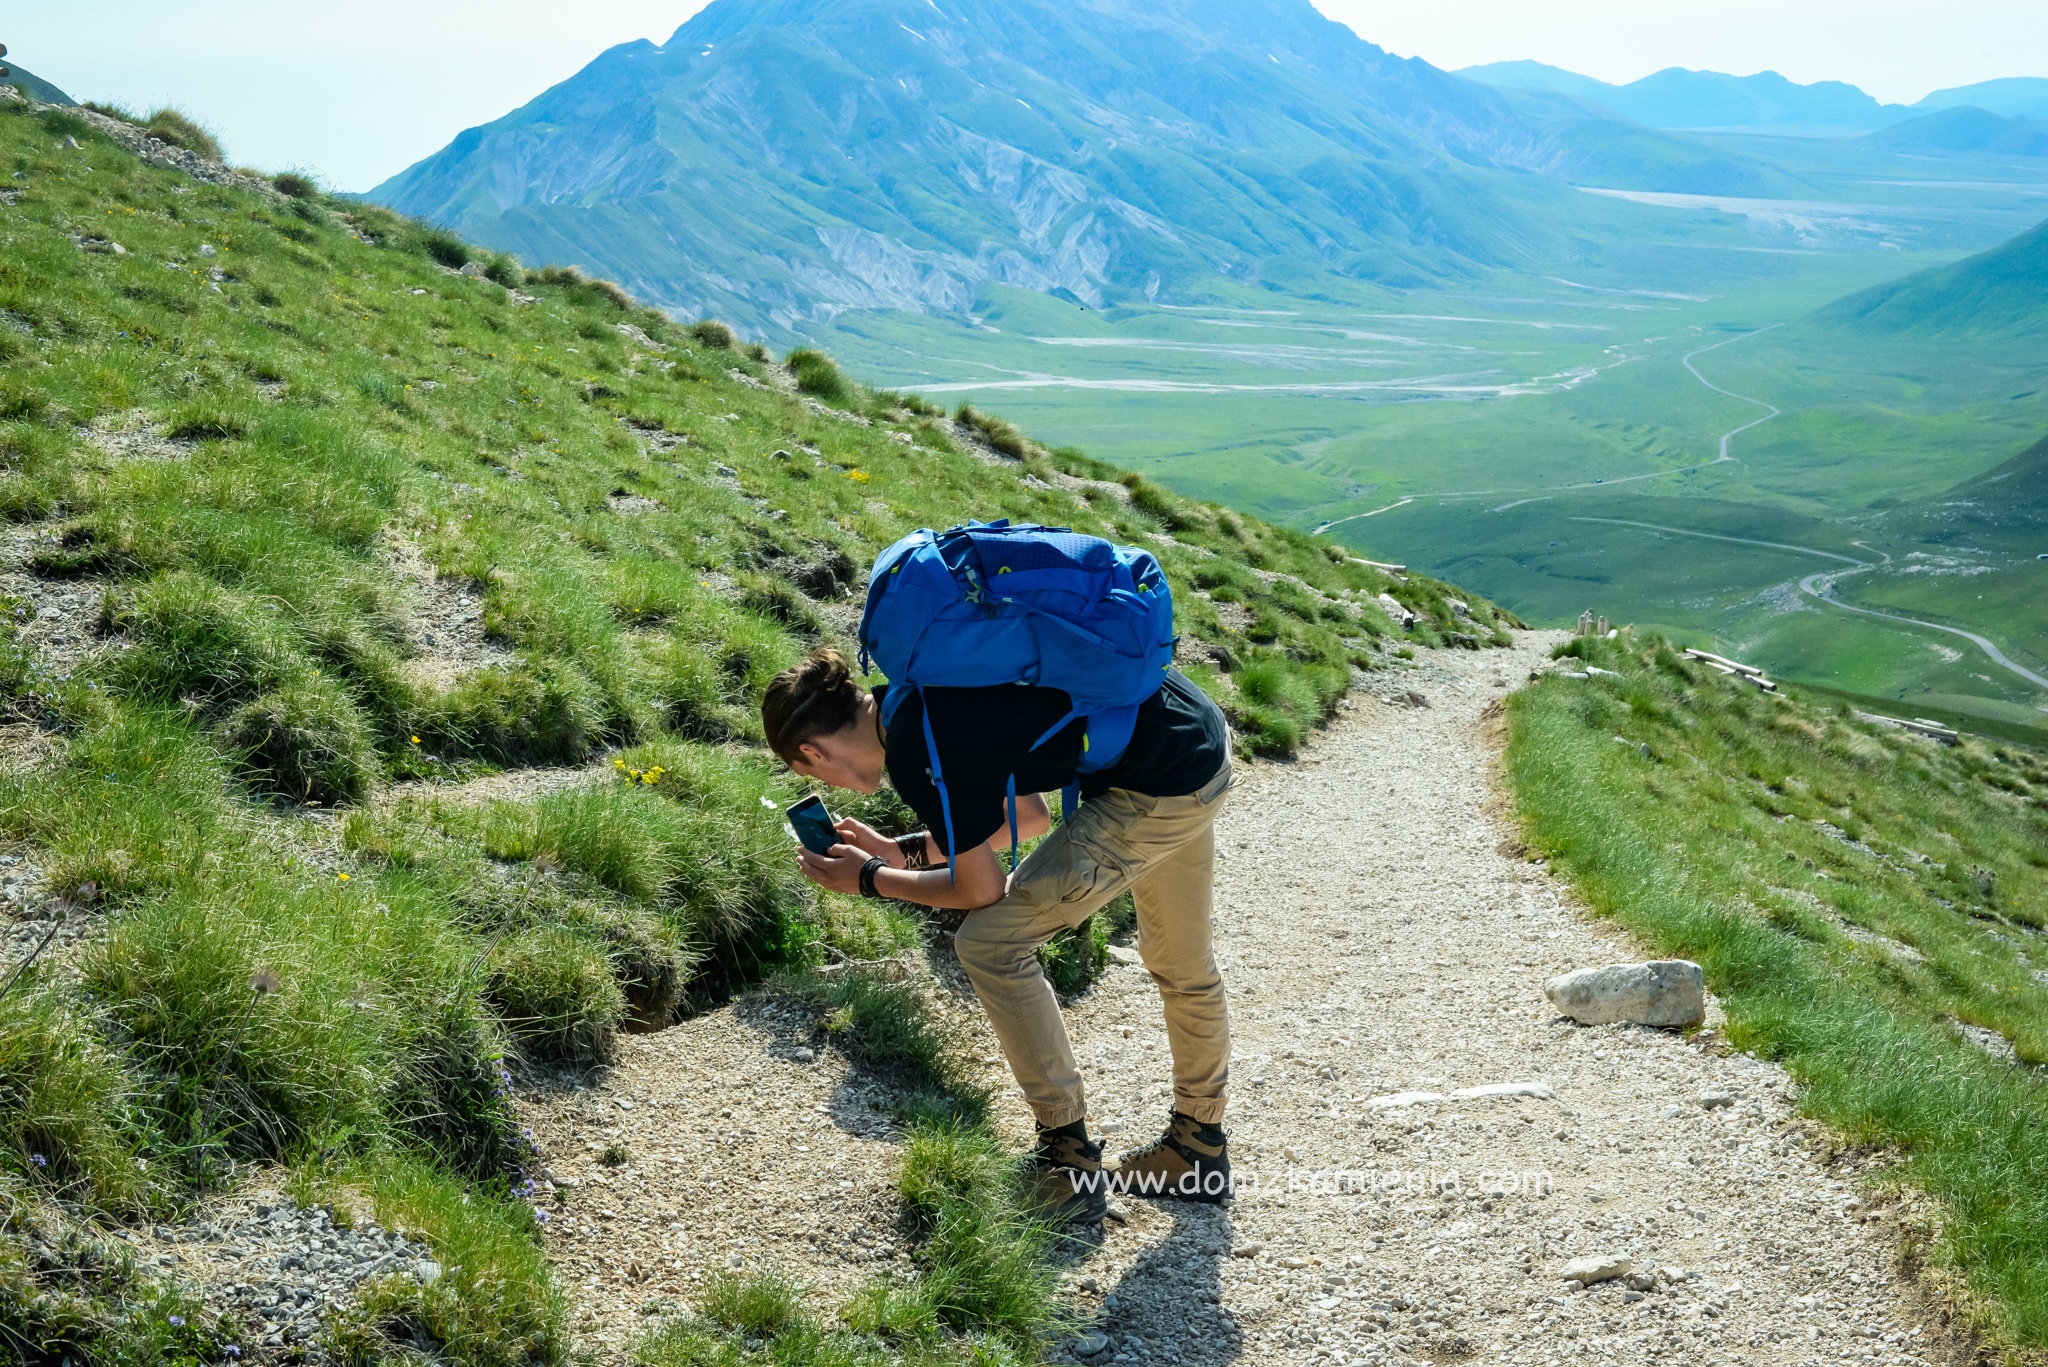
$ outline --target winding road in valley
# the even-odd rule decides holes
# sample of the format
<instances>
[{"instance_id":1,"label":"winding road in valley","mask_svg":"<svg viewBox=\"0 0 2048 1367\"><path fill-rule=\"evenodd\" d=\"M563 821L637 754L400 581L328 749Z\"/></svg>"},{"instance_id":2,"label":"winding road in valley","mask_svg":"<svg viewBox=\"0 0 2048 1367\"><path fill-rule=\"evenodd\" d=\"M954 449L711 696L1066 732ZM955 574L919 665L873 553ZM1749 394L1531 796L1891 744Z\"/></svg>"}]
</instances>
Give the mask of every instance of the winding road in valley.
<instances>
[{"instance_id":1,"label":"winding road in valley","mask_svg":"<svg viewBox=\"0 0 2048 1367\"><path fill-rule=\"evenodd\" d=\"M1953 635L1970 641L1995 663L2036 686L2048 690L2048 679L2010 659L1995 643L1980 634L1968 630L1846 603L1833 595L1834 584L1839 579L1888 565L1890 557L1874 562L1806 546L1715 534L1631 520L1576 516L1571 521L1633 527L1674 535L1762 547L1830 559L1847 564L1849 569L1818 572L1800 579L1799 590L1817 601L1843 611L1884 619L1912 627Z\"/></svg>"}]
</instances>

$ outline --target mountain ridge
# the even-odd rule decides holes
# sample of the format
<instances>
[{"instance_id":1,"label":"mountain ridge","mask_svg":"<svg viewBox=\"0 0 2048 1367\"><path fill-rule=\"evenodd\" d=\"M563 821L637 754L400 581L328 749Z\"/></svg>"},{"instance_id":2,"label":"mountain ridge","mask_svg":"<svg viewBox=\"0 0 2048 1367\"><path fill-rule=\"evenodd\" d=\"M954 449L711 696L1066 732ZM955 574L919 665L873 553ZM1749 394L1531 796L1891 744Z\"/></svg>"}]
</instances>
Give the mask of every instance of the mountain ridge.
<instances>
[{"instance_id":1,"label":"mountain ridge","mask_svg":"<svg viewBox=\"0 0 2048 1367\"><path fill-rule=\"evenodd\" d=\"M18 63L10 60L2 64L12 73L0 79L0 84L17 89L26 97L38 103L72 107L77 102L57 86L25 69Z\"/></svg>"},{"instance_id":2,"label":"mountain ridge","mask_svg":"<svg viewBox=\"0 0 2048 1367\"><path fill-rule=\"evenodd\" d=\"M1598 141L1532 116L1495 91L1379 49L1297 0L1238 7L1197 0L1144 8L1123 1L975 0L940 8L923 0L716 0L661 45L644 41L611 49L569 80L371 191L370 198L534 259L578 260L666 305L786 328L860 307L967 312L984 284L1011 284L1098 307L1115 298L1201 291L1205 283L1346 280L1400 288L1573 253L1573 233L1544 220L1566 204L1579 222L1630 211L1582 204L1563 181L1601 182ZM1719 163L1707 150L1673 141L1639 163Z\"/></svg>"},{"instance_id":3,"label":"mountain ridge","mask_svg":"<svg viewBox=\"0 0 2048 1367\"><path fill-rule=\"evenodd\" d=\"M1799 84L1769 70L1742 77L1719 72L1670 67L1620 86L1543 63L1525 60L1494 63L1460 69L1459 76L1496 87L1545 89L1596 102L1624 118L1666 131L1739 131L1843 135L1871 131L1910 116L1905 106L1882 104L1856 86L1838 80Z\"/></svg>"}]
</instances>

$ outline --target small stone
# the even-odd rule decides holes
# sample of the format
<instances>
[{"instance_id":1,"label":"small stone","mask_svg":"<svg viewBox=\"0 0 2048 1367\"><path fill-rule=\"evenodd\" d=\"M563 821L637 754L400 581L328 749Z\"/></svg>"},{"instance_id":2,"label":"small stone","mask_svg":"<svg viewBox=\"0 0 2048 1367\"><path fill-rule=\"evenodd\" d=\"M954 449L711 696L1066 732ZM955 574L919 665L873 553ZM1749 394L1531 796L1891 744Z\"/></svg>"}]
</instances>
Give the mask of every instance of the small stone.
<instances>
[{"instance_id":1,"label":"small stone","mask_svg":"<svg viewBox=\"0 0 2048 1367\"><path fill-rule=\"evenodd\" d=\"M1072 1350L1076 1356L1086 1358L1098 1355L1106 1351L1111 1344L1108 1336L1098 1331L1089 1331L1079 1336L1074 1342Z\"/></svg>"},{"instance_id":2,"label":"small stone","mask_svg":"<svg viewBox=\"0 0 2048 1367\"><path fill-rule=\"evenodd\" d=\"M1120 1224L1129 1224L1129 1213L1127 1207L1114 1199L1108 1203L1105 1217Z\"/></svg>"},{"instance_id":3,"label":"small stone","mask_svg":"<svg viewBox=\"0 0 2048 1367\"><path fill-rule=\"evenodd\" d=\"M1303 1257L1295 1256L1279 1259L1279 1266L1285 1269L1294 1270L1304 1269L1310 1266L1309 1260Z\"/></svg>"},{"instance_id":4,"label":"small stone","mask_svg":"<svg viewBox=\"0 0 2048 1367\"><path fill-rule=\"evenodd\" d=\"M198 254L203 257L213 257L218 254L217 249L213 244L207 243L202 243L198 249Z\"/></svg>"},{"instance_id":5,"label":"small stone","mask_svg":"<svg viewBox=\"0 0 2048 1367\"><path fill-rule=\"evenodd\" d=\"M1258 1242L1249 1242L1234 1245L1229 1252L1232 1257L1248 1259L1256 1257L1263 1249L1264 1245Z\"/></svg>"},{"instance_id":6,"label":"small stone","mask_svg":"<svg viewBox=\"0 0 2048 1367\"><path fill-rule=\"evenodd\" d=\"M1633 1260L1620 1255L1608 1254L1577 1258L1567 1263L1562 1274L1568 1283L1574 1281L1586 1286L1624 1276L1633 1271Z\"/></svg>"},{"instance_id":7,"label":"small stone","mask_svg":"<svg viewBox=\"0 0 2048 1367\"><path fill-rule=\"evenodd\" d=\"M1122 946L1112 945L1107 948L1107 956L1109 960L1120 965L1131 966L1138 966L1142 964L1142 958L1136 950Z\"/></svg>"},{"instance_id":8,"label":"small stone","mask_svg":"<svg viewBox=\"0 0 2048 1367\"><path fill-rule=\"evenodd\" d=\"M1576 970L1552 979L1545 987L1546 994L1563 1014L1584 1025L1627 1023L1657 1027L1680 1027L1700 1024L1705 1018L1704 975L1700 965L1681 959Z\"/></svg>"},{"instance_id":9,"label":"small stone","mask_svg":"<svg viewBox=\"0 0 2048 1367\"><path fill-rule=\"evenodd\" d=\"M816 1057L815 1051L808 1047L798 1047L792 1051L791 1057L795 1061L801 1063L810 1063L815 1061Z\"/></svg>"},{"instance_id":10,"label":"small stone","mask_svg":"<svg viewBox=\"0 0 2048 1367\"><path fill-rule=\"evenodd\" d=\"M1732 1092L1722 1089L1706 1089L1700 1096L1699 1103L1704 1109L1711 1110L1732 1107L1737 1098Z\"/></svg>"},{"instance_id":11,"label":"small stone","mask_svg":"<svg viewBox=\"0 0 2048 1367\"><path fill-rule=\"evenodd\" d=\"M1661 1117L1667 1119L1681 1118L1686 1113L1683 1107L1676 1105L1666 1105L1660 1112Z\"/></svg>"}]
</instances>

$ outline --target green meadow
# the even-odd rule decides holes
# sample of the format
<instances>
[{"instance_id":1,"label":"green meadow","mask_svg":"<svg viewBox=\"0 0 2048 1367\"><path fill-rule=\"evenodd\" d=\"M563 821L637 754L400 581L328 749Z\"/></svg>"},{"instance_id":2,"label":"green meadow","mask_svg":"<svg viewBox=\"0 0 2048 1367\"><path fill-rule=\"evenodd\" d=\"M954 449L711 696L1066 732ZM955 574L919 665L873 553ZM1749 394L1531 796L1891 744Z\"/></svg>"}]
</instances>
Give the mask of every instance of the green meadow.
<instances>
[{"instance_id":1,"label":"green meadow","mask_svg":"<svg viewBox=\"0 0 2048 1367\"><path fill-rule=\"evenodd\" d=\"M967 321L860 312L835 319L830 344L858 374L951 400L958 397L1151 474L1170 486L1329 537L1364 554L1472 585L1536 623L1563 624L1587 610L1701 640L1818 684L2010 720L2048 719L2048 692L1994 663L1964 639L1825 607L1797 589L1804 576L1850 565L1821 555L1742 544L1770 541L1872 563L1834 586L1843 601L1979 632L2033 673L2048 675L2048 615L2037 610L2048 542L2026 522L1971 540L1968 554L1928 532L1945 493L2029 447L2048 426L2043 341L1945 335L1872 336L1814 314L1840 297L1986 249L2033 226L2048 207L2048 169L1981 159L1939 161L1798 139L1729 139L1797 170L1810 201L1630 195L1667 219L1655 240L1588 236L1570 274L1504 275L1464 288L1292 296L1283 289L1221 284L1207 305L1170 308L1134 301L1096 312L1046 296L994 288Z\"/></svg>"}]
</instances>

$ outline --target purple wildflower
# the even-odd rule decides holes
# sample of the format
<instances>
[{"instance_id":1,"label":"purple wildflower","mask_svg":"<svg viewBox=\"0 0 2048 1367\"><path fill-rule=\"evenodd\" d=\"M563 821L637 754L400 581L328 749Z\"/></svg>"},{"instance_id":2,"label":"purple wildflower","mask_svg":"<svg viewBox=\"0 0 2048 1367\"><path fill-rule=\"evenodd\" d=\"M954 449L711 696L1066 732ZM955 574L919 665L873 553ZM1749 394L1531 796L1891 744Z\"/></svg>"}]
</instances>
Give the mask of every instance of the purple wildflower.
<instances>
[{"instance_id":1,"label":"purple wildflower","mask_svg":"<svg viewBox=\"0 0 2048 1367\"><path fill-rule=\"evenodd\" d=\"M172 1327L181 1328L185 1326L186 1322L183 1316L173 1314L168 1317L168 1322Z\"/></svg>"},{"instance_id":2,"label":"purple wildflower","mask_svg":"<svg viewBox=\"0 0 2048 1367\"><path fill-rule=\"evenodd\" d=\"M37 1153L30 1153L30 1161L39 1168L47 1166L47 1160L44 1155Z\"/></svg>"}]
</instances>

